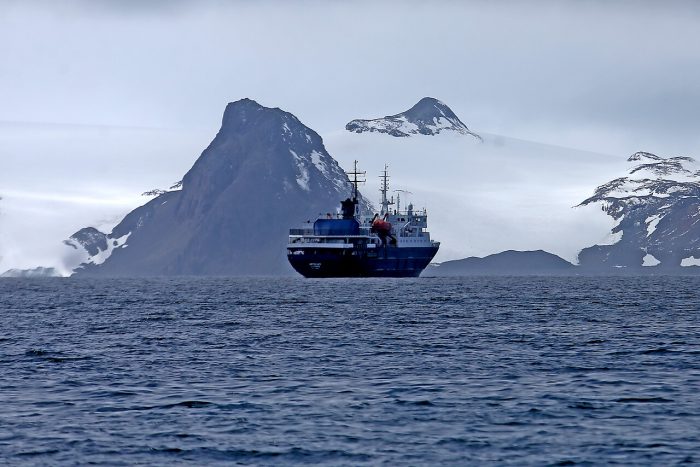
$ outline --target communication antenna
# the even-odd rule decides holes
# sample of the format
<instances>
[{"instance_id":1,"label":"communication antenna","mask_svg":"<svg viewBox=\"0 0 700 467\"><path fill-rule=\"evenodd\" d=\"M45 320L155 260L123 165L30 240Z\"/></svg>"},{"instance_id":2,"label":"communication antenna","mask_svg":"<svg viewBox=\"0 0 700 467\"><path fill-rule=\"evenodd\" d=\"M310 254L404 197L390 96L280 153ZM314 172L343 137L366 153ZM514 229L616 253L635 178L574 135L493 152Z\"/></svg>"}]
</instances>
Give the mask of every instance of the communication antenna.
<instances>
[{"instance_id":1,"label":"communication antenna","mask_svg":"<svg viewBox=\"0 0 700 467\"><path fill-rule=\"evenodd\" d=\"M397 193L396 198L397 213L398 212L400 212L400 195L401 193L408 194L413 194L412 192L405 190L398 189L396 190L392 190Z\"/></svg>"},{"instance_id":2,"label":"communication antenna","mask_svg":"<svg viewBox=\"0 0 700 467\"><path fill-rule=\"evenodd\" d=\"M388 166L389 165L385 164L384 171L380 177L381 181L381 185L380 190L382 196L381 199L381 216L388 212L388 206L394 204L392 196L392 200L387 200L387 192L389 189L388 178L389 180L388 171Z\"/></svg>"}]
</instances>

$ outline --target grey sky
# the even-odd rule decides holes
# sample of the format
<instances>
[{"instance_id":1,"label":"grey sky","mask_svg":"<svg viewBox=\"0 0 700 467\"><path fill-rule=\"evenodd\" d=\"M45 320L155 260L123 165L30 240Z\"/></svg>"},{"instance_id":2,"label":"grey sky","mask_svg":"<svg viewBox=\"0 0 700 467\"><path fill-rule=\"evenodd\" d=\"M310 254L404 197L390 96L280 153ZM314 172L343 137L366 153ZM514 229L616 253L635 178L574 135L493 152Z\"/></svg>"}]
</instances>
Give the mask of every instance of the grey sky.
<instances>
[{"instance_id":1,"label":"grey sky","mask_svg":"<svg viewBox=\"0 0 700 467\"><path fill-rule=\"evenodd\" d=\"M247 96L291 111L320 132L341 128L350 118L378 116L401 111L424 95L437 96L453 108L469 126L478 130L609 153L647 149L664 153L698 153L697 127L700 117L700 4L694 2L437 2L384 2L86 1L38 2L5 0L0 6L0 120L185 128L217 126L225 102Z\"/></svg>"}]
</instances>

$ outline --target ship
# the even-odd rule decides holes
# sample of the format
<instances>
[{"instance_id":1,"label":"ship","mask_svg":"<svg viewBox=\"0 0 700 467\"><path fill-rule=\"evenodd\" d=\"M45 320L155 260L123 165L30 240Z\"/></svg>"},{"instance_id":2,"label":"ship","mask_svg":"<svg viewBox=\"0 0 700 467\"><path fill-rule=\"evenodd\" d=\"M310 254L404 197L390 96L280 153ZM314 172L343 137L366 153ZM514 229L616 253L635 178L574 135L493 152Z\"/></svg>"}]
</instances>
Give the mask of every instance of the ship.
<instances>
[{"instance_id":1,"label":"ship","mask_svg":"<svg viewBox=\"0 0 700 467\"><path fill-rule=\"evenodd\" d=\"M361 212L359 200L358 185L365 182L366 172L359 172L355 161L351 182L353 187L351 196L341 202L338 213L321 216L311 224L310 220L299 228L290 228L286 255L291 265L298 273L307 278L358 277L418 277L436 255L441 242L433 241L427 229L427 209L415 210L412 204L408 203L405 209L401 210L401 193L409 193L403 190L396 190L396 202L393 195L389 198L389 176L386 164L380 179L381 204L379 212Z\"/></svg>"}]
</instances>

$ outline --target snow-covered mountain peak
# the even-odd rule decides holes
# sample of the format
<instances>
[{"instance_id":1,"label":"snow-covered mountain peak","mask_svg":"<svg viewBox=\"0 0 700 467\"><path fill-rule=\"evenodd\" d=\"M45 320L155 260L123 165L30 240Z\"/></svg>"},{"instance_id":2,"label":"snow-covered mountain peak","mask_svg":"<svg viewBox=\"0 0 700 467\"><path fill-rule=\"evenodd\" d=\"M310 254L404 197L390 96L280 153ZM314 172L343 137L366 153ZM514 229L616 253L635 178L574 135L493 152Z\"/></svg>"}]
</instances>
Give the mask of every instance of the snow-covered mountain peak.
<instances>
[{"instance_id":1,"label":"snow-covered mountain peak","mask_svg":"<svg viewBox=\"0 0 700 467\"><path fill-rule=\"evenodd\" d=\"M628 162L640 162L629 170L629 174L638 177L674 179L678 181L688 181L688 179L696 179L698 172L698 167L694 158L685 156L678 156L665 158L648 152L637 152L628 158Z\"/></svg>"},{"instance_id":2,"label":"snow-covered mountain peak","mask_svg":"<svg viewBox=\"0 0 700 467\"><path fill-rule=\"evenodd\" d=\"M681 156L665 158L649 154L649 156L637 159L630 158L628 161L638 161L642 163L632 168L629 173L637 177L658 178L671 179L677 181L694 181L697 177L698 167L695 160L690 157Z\"/></svg>"},{"instance_id":3,"label":"snow-covered mountain peak","mask_svg":"<svg viewBox=\"0 0 700 467\"><path fill-rule=\"evenodd\" d=\"M421 120L424 121L430 121L434 118L444 117L453 121L461 123L459 119L449 107L440 100L430 97L424 97L417 102L413 107L403 113L408 119L415 121Z\"/></svg>"},{"instance_id":4,"label":"snow-covered mountain peak","mask_svg":"<svg viewBox=\"0 0 700 467\"><path fill-rule=\"evenodd\" d=\"M700 168L693 158L684 156L664 157L644 152L637 152L627 160L634 164L625 176L613 180L597 187L593 196L583 201L580 205L599 204L605 212L618 222L612 231L615 241L608 245L598 245L583 250L579 257L581 264L593 264L620 267L631 267L650 266L660 264L665 267L681 266L682 260L693 255L700 256L700 173Z\"/></svg>"},{"instance_id":5,"label":"snow-covered mountain peak","mask_svg":"<svg viewBox=\"0 0 700 467\"><path fill-rule=\"evenodd\" d=\"M594 195L583 202L582 205L598 202L603 202L609 205L611 200L635 204L639 202L639 198L655 197L660 198L666 198L674 193L679 194L684 193L689 194L696 193L700 188L700 168L695 160L690 157L681 156L665 158L649 153L637 152L628 159L629 162L643 162L630 168L627 176L615 179L596 188ZM614 217L617 210L609 213ZM612 203L616 206L620 203Z\"/></svg>"},{"instance_id":6,"label":"snow-covered mountain peak","mask_svg":"<svg viewBox=\"0 0 700 467\"><path fill-rule=\"evenodd\" d=\"M638 161L655 161L662 160L663 158L652 153L640 151L631 155L628 159L629 162Z\"/></svg>"},{"instance_id":7,"label":"snow-covered mountain peak","mask_svg":"<svg viewBox=\"0 0 700 467\"><path fill-rule=\"evenodd\" d=\"M346 125L346 130L357 133L370 132L384 133L397 137L405 137L418 134L427 135L434 135L444 132L451 132L465 135L469 135L481 140L480 136L470 130L445 103L431 97L424 97L412 107L406 111L398 114L375 119L359 119L353 120Z\"/></svg>"}]
</instances>

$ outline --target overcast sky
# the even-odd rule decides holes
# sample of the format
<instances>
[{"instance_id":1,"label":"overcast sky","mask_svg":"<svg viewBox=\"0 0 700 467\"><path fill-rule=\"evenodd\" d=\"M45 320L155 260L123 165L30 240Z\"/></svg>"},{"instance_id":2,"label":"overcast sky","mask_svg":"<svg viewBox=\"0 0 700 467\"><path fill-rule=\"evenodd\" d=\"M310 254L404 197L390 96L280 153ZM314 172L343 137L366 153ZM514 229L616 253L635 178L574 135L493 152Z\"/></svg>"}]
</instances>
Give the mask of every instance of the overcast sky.
<instances>
[{"instance_id":1,"label":"overcast sky","mask_svg":"<svg viewBox=\"0 0 700 467\"><path fill-rule=\"evenodd\" d=\"M87 223L112 221L139 203L138 192L155 186L166 187L183 174L216 133L226 103L245 97L290 111L322 135L342 129L348 120L399 113L426 95L442 99L473 130L624 157L640 149L664 155L700 155L700 2L518 1L296 1L72 0L58 1L0 0L0 197L0 256L27 243L27 231L44 219L46 210L67 221L39 227L55 243Z\"/></svg>"},{"instance_id":2,"label":"overcast sky","mask_svg":"<svg viewBox=\"0 0 700 467\"><path fill-rule=\"evenodd\" d=\"M609 153L646 149L663 153L698 153L697 125L700 120L700 2L551 1L547 2L425 1L382 2L114 0L56 1L0 1L0 121L72 123L165 128L216 127L225 103L245 96L290 110L321 133L341 127L351 118L399 112L427 94L441 99L453 108L469 126L482 131Z\"/></svg>"}]
</instances>

